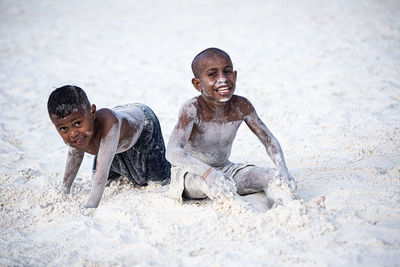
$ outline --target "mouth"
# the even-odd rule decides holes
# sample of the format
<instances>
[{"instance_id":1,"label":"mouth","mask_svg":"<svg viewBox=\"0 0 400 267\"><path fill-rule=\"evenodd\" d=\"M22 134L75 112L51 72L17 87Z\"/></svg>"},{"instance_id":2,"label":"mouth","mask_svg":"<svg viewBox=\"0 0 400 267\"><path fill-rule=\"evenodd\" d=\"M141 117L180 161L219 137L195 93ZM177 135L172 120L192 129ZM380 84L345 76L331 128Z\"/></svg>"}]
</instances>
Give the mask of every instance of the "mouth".
<instances>
[{"instance_id":1,"label":"mouth","mask_svg":"<svg viewBox=\"0 0 400 267\"><path fill-rule=\"evenodd\" d=\"M85 140L85 136L83 137L82 137L75 141L75 142L77 145L81 145L84 141Z\"/></svg>"},{"instance_id":2,"label":"mouth","mask_svg":"<svg viewBox=\"0 0 400 267\"><path fill-rule=\"evenodd\" d=\"M215 90L219 95L224 96L229 95L229 94L231 90L232 89L228 86L223 86L219 87Z\"/></svg>"}]
</instances>

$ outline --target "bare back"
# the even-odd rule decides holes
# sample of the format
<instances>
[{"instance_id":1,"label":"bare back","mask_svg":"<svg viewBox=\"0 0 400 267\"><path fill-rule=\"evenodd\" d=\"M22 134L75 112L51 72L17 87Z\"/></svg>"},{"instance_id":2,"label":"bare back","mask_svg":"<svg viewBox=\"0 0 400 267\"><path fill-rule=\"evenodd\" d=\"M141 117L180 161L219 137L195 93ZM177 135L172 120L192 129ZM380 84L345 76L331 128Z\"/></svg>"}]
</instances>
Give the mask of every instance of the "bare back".
<instances>
[{"instance_id":1,"label":"bare back","mask_svg":"<svg viewBox=\"0 0 400 267\"><path fill-rule=\"evenodd\" d=\"M97 168L93 178L93 186L92 191L86 206L89 207L97 207L99 203L104 190L111 164L115 154L126 151L134 145L140 136L143 129L144 121L144 113L138 106L130 105L117 107L112 110L108 109L102 109L97 112L96 125L96 138L94 138L92 146L93 150L88 153L97 154Z\"/></svg>"},{"instance_id":2,"label":"bare back","mask_svg":"<svg viewBox=\"0 0 400 267\"><path fill-rule=\"evenodd\" d=\"M139 107L131 105L125 106L118 106L112 109L104 108L97 111L95 123L95 133L89 145L85 148L77 148L77 149L90 154L96 155L102 152L102 148L107 147L107 143L116 143L116 151L110 151L111 154L120 153L126 151L134 145L142 132L144 121L144 113Z\"/></svg>"},{"instance_id":3,"label":"bare back","mask_svg":"<svg viewBox=\"0 0 400 267\"><path fill-rule=\"evenodd\" d=\"M112 109L114 113L118 118L120 123L120 132L118 145L116 153L120 153L125 151L131 148L136 142L140 136L143 128L145 117L143 111L140 107L133 105L127 105L125 106L118 106Z\"/></svg>"}]
</instances>

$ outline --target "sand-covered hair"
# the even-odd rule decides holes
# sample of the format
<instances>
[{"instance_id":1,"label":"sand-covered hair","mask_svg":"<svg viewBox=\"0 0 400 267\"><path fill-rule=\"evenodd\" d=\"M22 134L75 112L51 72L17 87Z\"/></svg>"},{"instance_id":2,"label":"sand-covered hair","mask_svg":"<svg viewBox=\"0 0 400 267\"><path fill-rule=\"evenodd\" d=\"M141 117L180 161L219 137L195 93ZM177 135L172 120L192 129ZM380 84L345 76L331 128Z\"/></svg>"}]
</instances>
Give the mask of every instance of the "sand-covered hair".
<instances>
[{"instance_id":1,"label":"sand-covered hair","mask_svg":"<svg viewBox=\"0 0 400 267\"><path fill-rule=\"evenodd\" d=\"M218 48L210 47L212 48L208 48L202 51L198 54L195 57L192 62L191 67L195 78L199 78L199 76L201 72L201 68L200 59L206 56L214 54L219 54L224 56L231 60L229 55L224 51Z\"/></svg>"},{"instance_id":2,"label":"sand-covered hair","mask_svg":"<svg viewBox=\"0 0 400 267\"><path fill-rule=\"evenodd\" d=\"M67 116L81 108L88 110L90 110L90 103L84 90L79 87L72 85L65 85L54 90L50 95L47 104L48 111L49 115L55 114L58 118L62 118Z\"/></svg>"}]
</instances>

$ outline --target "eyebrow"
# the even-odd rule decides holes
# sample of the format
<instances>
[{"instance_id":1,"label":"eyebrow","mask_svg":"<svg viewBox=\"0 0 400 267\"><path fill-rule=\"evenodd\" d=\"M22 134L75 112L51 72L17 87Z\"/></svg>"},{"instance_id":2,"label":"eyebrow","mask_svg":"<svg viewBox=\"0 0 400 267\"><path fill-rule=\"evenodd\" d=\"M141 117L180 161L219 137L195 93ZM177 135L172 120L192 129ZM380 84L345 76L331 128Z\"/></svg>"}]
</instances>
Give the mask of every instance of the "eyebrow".
<instances>
[{"instance_id":1,"label":"eyebrow","mask_svg":"<svg viewBox=\"0 0 400 267\"><path fill-rule=\"evenodd\" d=\"M67 127L63 124L65 123L61 123L59 124L55 124L56 128Z\"/></svg>"},{"instance_id":2,"label":"eyebrow","mask_svg":"<svg viewBox=\"0 0 400 267\"><path fill-rule=\"evenodd\" d=\"M62 122L62 123L56 125L56 127L63 127L65 123L66 122ZM79 119L79 116L74 117L71 121L72 122L73 122L78 119Z\"/></svg>"},{"instance_id":3,"label":"eyebrow","mask_svg":"<svg viewBox=\"0 0 400 267\"><path fill-rule=\"evenodd\" d=\"M206 69L205 72L217 70L217 68L208 68L210 69Z\"/></svg>"},{"instance_id":4,"label":"eyebrow","mask_svg":"<svg viewBox=\"0 0 400 267\"><path fill-rule=\"evenodd\" d=\"M71 120L72 122L78 119L80 119L80 116L76 116L75 118Z\"/></svg>"},{"instance_id":5,"label":"eyebrow","mask_svg":"<svg viewBox=\"0 0 400 267\"><path fill-rule=\"evenodd\" d=\"M212 70L216 70L218 69L214 67L212 68L206 69L205 72L207 72ZM233 66L231 65L227 65L222 68L233 68Z\"/></svg>"}]
</instances>

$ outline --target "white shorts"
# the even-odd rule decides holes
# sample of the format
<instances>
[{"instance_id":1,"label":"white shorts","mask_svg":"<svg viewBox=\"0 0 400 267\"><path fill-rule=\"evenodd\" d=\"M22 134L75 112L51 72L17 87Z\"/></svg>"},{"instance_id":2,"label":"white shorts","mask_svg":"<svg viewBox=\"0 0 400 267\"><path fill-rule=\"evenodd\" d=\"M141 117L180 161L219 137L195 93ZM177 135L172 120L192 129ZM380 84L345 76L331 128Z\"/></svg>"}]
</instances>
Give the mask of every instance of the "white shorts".
<instances>
[{"instance_id":1,"label":"white shorts","mask_svg":"<svg viewBox=\"0 0 400 267\"><path fill-rule=\"evenodd\" d=\"M182 195L184 190L185 178L186 174L191 173L184 168L176 166L171 166L171 178L170 182L168 196L182 203ZM221 167L213 167L217 170L222 172L232 179L239 170L249 167L253 167L255 165L251 164L237 163L228 162L228 163Z\"/></svg>"}]
</instances>

